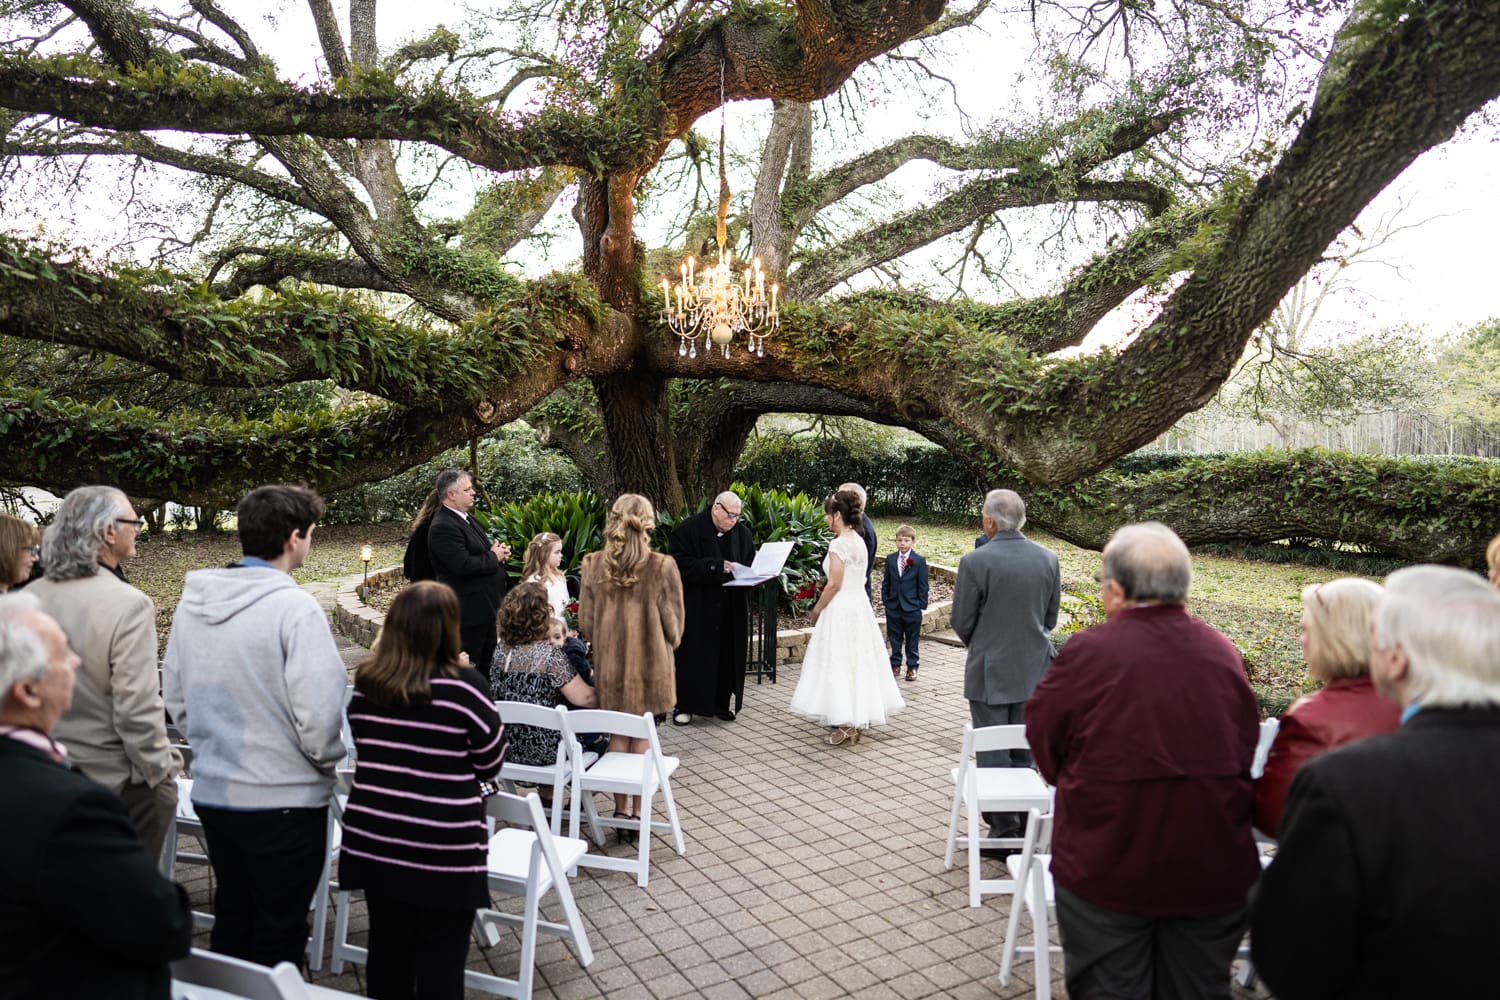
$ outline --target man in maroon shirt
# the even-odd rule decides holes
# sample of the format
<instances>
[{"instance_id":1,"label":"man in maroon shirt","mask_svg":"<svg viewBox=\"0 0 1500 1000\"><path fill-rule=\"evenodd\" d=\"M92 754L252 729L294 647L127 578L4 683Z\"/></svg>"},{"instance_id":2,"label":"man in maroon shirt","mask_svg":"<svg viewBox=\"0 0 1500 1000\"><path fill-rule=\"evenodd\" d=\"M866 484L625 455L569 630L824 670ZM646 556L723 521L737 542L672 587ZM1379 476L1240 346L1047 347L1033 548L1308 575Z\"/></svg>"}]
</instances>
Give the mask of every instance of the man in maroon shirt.
<instances>
[{"instance_id":1,"label":"man in maroon shirt","mask_svg":"<svg viewBox=\"0 0 1500 1000\"><path fill-rule=\"evenodd\" d=\"M1247 893L1260 872L1251 830L1253 789L1249 771L1258 734L1258 712L1239 654L1229 639L1185 611L1192 567L1186 546L1167 526L1148 522L1119 529L1105 548L1100 582L1107 623L1076 635L1063 647L1031 696L1026 712L1027 736L1041 774L1058 788L1051 860L1070 997L1187 998L1230 997L1230 966L1247 924Z\"/></svg>"}]
</instances>

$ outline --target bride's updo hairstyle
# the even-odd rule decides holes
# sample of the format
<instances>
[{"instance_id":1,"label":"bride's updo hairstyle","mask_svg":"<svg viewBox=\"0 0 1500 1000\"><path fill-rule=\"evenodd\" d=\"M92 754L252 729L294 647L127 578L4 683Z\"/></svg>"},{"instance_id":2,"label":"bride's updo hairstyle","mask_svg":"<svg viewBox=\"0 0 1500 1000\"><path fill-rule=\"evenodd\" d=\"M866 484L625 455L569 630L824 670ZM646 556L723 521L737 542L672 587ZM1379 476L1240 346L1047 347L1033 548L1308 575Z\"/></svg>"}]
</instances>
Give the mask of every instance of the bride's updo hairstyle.
<instances>
[{"instance_id":1,"label":"bride's updo hairstyle","mask_svg":"<svg viewBox=\"0 0 1500 1000\"><path fill-rule=\"evenodd\" d=\"M633 587L650 555L649 531L655 526L654 510L649 500L639 494L627 493L620 496L612 506L604 531L604 576L614 585L624 588Z\"/></svg>"},{"instance_id":2,"label":"bride's updo hairstyle","mask_svg":"<svg viewBox=\"0 0 1500 1000\"><path fill-rule=\"evenodd\" d=\"M825 512L829 514L837 513L844 524L863 536L862 520L863 504L858 494L851 490L838 490L825 501Z\"/></svg>"}]
</instances>

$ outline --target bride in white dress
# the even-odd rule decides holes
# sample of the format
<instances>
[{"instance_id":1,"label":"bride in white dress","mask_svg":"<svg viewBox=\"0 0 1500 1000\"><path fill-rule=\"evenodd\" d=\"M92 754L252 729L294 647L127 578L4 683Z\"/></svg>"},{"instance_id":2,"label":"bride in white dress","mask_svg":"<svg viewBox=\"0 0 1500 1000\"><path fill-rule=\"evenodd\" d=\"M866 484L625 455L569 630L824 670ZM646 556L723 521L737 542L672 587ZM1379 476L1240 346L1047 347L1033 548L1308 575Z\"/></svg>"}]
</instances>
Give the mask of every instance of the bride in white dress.
<instances>
[{"instance_id":1,"label":"bride in white dress","mask_svg":"<svg viewBox=\"0 0 1500 1000\"><path fill-rule=\"evenodd\" d=\"M822 564L827 581L817 603L808 616L816 624L802 663L801 674L790 703L790 710L830 727L829 744L857 743L864 728L885 723L889 716L904 707L904 701L889 671L889 656L868 596L863 588L868 553L859 530L863 509L857 493L840 490L825 502L826 520L835 537Z\"/></svg>"}]
</instances>

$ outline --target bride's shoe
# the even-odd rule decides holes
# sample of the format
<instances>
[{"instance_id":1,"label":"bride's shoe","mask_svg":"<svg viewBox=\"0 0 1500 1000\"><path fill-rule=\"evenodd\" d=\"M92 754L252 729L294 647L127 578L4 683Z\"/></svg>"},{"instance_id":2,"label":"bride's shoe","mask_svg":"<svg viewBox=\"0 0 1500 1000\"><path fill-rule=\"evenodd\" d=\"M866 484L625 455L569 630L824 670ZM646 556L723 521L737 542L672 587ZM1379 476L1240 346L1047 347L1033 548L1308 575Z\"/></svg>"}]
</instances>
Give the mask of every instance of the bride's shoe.
<instances>
[{"instance_id":1,"label":"bride's shoe","mask_svg":"<svg viewBox=\"0 0 1500 1000\"><path fill-rule=\"evenodd\" d=\"M851 730L845 727L831 727L830 733L828 737L828 741L829 745L836 746L840 745L847 741L853 742L857 740L858 730Z\"/></svg>"}]
</instances>

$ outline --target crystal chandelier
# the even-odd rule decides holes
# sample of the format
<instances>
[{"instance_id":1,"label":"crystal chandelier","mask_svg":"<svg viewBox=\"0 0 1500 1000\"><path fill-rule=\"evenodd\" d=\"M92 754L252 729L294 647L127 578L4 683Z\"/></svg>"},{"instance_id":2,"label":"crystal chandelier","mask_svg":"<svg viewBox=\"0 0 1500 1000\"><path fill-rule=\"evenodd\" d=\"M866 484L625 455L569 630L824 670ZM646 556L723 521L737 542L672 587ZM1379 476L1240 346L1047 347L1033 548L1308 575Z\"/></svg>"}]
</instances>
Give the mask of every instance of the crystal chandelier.
<instances>
[{"instance_id":1,"label":"crystal chandelier","mask_svg":"<svg viewBox=\"0 0 1500 1000\"><path fill-rule=\"evenodd\" d=\"M745 334L749 352L763 358L765 341L779 326L778 302L779 284L772 281L767 295L766 274L758 257L744 267L742 275L735 274L732 248L727 247L727 219L730 197L724 151L725 137L724 65L721 61L721 126L719 142L720 195L716 220L717 264L699 270L692 255L680 266L677 283L662 278L663 319L671 331L679 337L679 355L697 358L699 337L703 338L705 351L721 348L724 358L730 358L730 346L736 335Z\"/></svg>"}]
</instances>

